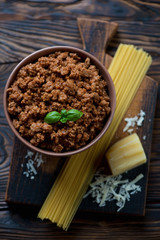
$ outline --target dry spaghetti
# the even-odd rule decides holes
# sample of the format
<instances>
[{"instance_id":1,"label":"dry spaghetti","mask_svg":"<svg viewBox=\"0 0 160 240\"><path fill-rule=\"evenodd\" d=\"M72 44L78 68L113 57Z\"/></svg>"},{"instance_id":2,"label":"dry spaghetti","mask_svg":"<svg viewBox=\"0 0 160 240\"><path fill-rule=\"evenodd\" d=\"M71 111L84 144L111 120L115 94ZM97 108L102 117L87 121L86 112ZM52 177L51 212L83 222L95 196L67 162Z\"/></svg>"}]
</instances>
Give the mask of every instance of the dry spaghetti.
<instances>
[{"instance_id":1,"label":"dry spaghetti","mask_svg":"<svg viewBox=\"0 0 160 240\"><path fill-rule=\"evenodd\" d=\"M61 227L65 230L67 230L73 218L92 179L94 175L98 161L100 158L106 151L122 119L134 97L152 61L151 56L141 49L138 49L132 45L120 44L120 45L116 53L108 70L115 85L117 101L117 105L113 120L109 128L101 140L87 150L71 157L68 161L56 180L38 215L39 218L44 219L48 219L57 224L57 226Z\"/></svg>"}]
</instances>

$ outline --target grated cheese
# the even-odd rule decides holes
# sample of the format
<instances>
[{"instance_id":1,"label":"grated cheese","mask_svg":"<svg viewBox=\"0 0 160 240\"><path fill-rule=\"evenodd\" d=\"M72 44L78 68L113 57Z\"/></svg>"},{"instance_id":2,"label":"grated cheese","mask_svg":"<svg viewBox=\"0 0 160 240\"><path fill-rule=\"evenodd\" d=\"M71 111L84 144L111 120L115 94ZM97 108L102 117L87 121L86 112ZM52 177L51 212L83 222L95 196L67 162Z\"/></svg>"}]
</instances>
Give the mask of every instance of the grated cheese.
<instances>
[{"instance_id":1,"label":"grated cheese","mask_svg":"<svg viewBox=\"0 0 160 240\"><path fill-rule=\"evenodd\" d=\"M131 134L133 131L133 129L128 129L128 131L127 132Z\"/></svg>"},{"instance_id":2,"label":"grated cheese","mask_svg":"<svg viewBox=\"0 0 160 240\"><path fill-rule=\"evenodd\" d=\"M24 163L21 164L21 167L25 169L24 173L23 171L23 175L24 175L28 178L32 180L34 179L37 174L37 168L39 168L41 164L45 163L44 162L42 158L42 154L41 154L37 152L36 154L33 152L29 150L27 150L27 155L26 153L25 159L27 159L27 161L24 165Z\"/></svg>"},{"instance_id":3,"label":"grated cheese","mask_svg":"<svg viewBox=\"0 0 160 240\"><path fill-rule=\"evenodd\" d=\"M126 131L129 133L132 133L134 129L132 129L136 126L140 127L141 126L142 126L144 119L145 115L146 115L144 111L141 109L139 113L135 116L133 117L123 119L127 122L125 128L124 126L123 132L127 132ZM131 127L133 128L130 128Z\"/></svg>"},{"instance_id":4,"label":"grated cheese","mask_svg":"<svg viewBox=\"0 0 160 240\"><path fill-rule=\"evenodd\" d=\"M129 182L129 180L127 179L122 179L122 175L114 176L116 177L111 176L107 176L102 174L97 173L95 176L95 181L90 184L90 188L91 188L86 194L84 197L85 198L90 195L99 206L99 207L103 207L106 206L106 201L110 202L111 201L116 200L116 204L118 208L117 211L118 212L123 208L124 208L126 201L130 201L130 197L134 194L141 191L141 186L135 184L144 177L143 174L139 174L136 178Z\"/></svg>"},{"instance_id":5,"label":"grated cheese","mask_svg":"<svg viewBox=\"0 0 160 240\"><path fill-rule=\"evenodd\" d=\"M137 126L142 126L142 124L144 120L145 115L146 115L144 111L142 110L139 111L141 112L137 115L139 115L139 119L137 121Z\"/></svg>"},{"instance_id":6,"label":"grated cheese","mask_svg":"<svg viewBox=\"0 0 160 240\"><path fill-rule=\"evenodd\" d=\"M146 140L146 135L144 135L143 138L143 140Z\"/></svg>"}]
</instances>

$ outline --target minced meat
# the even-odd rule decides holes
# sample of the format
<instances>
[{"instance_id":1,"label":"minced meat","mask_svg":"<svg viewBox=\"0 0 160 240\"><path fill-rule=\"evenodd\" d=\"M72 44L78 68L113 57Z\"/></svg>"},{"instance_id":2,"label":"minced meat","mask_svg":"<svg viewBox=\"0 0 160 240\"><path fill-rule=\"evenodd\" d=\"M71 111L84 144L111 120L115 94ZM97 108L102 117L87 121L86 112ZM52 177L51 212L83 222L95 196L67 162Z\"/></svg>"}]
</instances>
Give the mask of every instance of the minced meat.
<instances>
[{"instance_id":1,"label":"minced meat","mask_svg":"<svg viewBox=\"0 0 160 240\"><path fill-rule=\"evenodd\" d=\"M110 113L110 99L107 93L107 84L106 82L99 73L98 69L91 63L89 58L82 60L76 53L62 52L56 52L45 57L41 57L34 63L28 64L20 69L18 73L15 81L12 86L8 90L8 111L12 118L14 127L19 131L20 135L26 139L32 144L40 148L57 152L63 152L78 149L90 142L102 129L107 118ZM60 112L63 109L69 110L72 109L76 109L83 112L83 116L78 120L74 122L68 121L65 123L57 122L50 125L43 121L46 114L52 111Z\"/></svg>"}]
</instances>

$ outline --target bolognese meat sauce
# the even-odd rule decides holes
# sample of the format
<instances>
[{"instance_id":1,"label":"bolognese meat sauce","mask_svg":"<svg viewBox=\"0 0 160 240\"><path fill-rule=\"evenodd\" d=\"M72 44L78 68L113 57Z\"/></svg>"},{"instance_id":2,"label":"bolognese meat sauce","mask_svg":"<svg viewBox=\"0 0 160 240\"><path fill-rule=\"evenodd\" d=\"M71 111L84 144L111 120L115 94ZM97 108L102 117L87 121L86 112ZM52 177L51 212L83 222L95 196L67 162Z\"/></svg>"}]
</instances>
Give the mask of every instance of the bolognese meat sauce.
<instances>
[{"instance_id":1,"label":"bolognese meat sauce","mask_svg":"<svg viewBox=\"0 0 160 240\"><path fill-rule=\"evenodd\" d=\"M111 110L110 107L110 99L107 93L107 83L102 77L95 65L91 63L89 58L82 60L76 53L62 52L56 52L45 57L41 57L34 63L28 64L20 69L18 73L15 81L9 89L8 87L8 111L12 119L14 127L19 131L20 135L26 139L35 146L56 152L63 152L78 149L90 142L102 129ZM64 109L68 110L72 109L76 109L83 112L83 116L75 122L68 121L64 124L60 122L57 122L53 124L47 124L44 120L45 115L51 111L55 111L59 112Z\"/></svg>"}]
</instances>

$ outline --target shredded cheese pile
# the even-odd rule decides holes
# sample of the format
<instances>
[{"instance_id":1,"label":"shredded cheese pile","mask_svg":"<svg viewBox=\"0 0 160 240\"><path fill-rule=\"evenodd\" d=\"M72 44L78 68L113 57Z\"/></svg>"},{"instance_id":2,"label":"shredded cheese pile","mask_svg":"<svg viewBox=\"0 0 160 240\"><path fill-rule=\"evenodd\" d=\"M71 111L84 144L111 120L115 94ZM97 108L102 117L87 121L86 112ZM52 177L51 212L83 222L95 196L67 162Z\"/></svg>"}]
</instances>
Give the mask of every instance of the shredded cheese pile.
<instances>
[{"instance_id":1,"label":"shredded cheese pile","mask_svg":"<svg viewBox=\"0 0 160 240\"><path fill-rule=\"evenodd\" d=\"M38 153L37 151L36 155L34 152L27 150L27 154L26 154L25 158L27 161L25 164L21 164L21 167L25 169L24 173L23 171L23 175L24 175L28 178L32 180L34 179L37 174L37 168L39 168L41 164L45 163L44 162L42 158L42 154Z\"/></svg>"},{"instance_id":2,"label":"shredded cheese pile","mask_svg":"<svg viewBox=\"0 0 160 240\"><path fill-rule=\"evenodd\" d=\"M135 116L131 118L126 118L124 119L126 123L126 125L123 130L123 132L127 132L126 131L129 133L132 133L134 129L132 129L136 126L138 127L142 126L142 124L144 120L145 115L146 115L144 111L142 110L140 110L140 113L139 113Z\"/></svg>"},{"instance_id":3,"label":"shredded cheese pile","mask_svg":"<svg viewBox=\"0 0 160 240\"><path fill-rule=\"evenodd\" d=\"M128 179L122 179L122 175L114 176L116 177L110 176L108 176L97 173L95 176L95 181L90 184L90 188L91 188L86 194L84 197L85 199L89 194L99 206L100 207L106 206L106 202L116 200L116 204L119 208L117 210L118 213L122 208L124 208L126 201L130 201L130 197L134 194L141 191L141 187L138 185L136 185L137 182L144 177L143 174L139 174L135 179L130 182L129 181Z\"/></svg>"}]
</instances>

